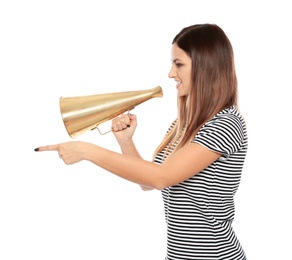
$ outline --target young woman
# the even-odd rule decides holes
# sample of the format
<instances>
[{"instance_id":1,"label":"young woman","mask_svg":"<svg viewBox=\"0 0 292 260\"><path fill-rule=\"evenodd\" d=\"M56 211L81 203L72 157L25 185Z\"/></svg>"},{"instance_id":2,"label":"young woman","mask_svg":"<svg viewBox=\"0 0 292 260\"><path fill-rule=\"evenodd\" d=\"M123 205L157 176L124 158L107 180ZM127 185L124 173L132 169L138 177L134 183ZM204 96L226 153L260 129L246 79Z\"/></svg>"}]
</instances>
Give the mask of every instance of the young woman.
<instances>
[{"instance_id":1,"label":"young woman","mask_svg":"<svg viewBox=\"0 0 292 260\"><path fill-rule=\"evenodd\" d=\"M165 137L155 150L153 162L143 160L134 145L132 137L137 126L136 115L125 114L112 121L112 130L121 148L122 154L111 151L90 143L78 141L38 147L35 151L47 151L56 150L66 164L73 164L83 160L87 160L108 171L132 182L139 184L145 190L157 189L162 190L167 228L167 254L166 259L219 260L240 260L245 259L245 254L231 226L234 216L234 196L238 188L247 150L247 135L245 122L237 107L237 82L232 45L222 29L215 24L199 24L183 28L173 39L171 51L172 65L168 76L174 79L176 83L178 102L178 110L177 117L167 130Z\"/></svg>"}]
</instances>

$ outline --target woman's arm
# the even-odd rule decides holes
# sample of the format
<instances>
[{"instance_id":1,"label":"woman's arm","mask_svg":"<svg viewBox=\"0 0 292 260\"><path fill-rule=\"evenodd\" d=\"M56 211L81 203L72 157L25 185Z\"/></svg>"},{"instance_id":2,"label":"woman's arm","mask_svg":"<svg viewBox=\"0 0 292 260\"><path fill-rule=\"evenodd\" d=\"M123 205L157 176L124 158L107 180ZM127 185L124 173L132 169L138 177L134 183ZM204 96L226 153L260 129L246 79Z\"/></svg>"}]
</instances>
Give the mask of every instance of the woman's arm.
<instances>
[{"instance_id":1,"label":"woman's arm","mask_svg":"<svg viewBox=\"0 0 292 260\"><path fill-rule=\"evenodd\" d=\"M82 160L87 160L108 171L120 177L143 186L154 188L160 190L166 187L177 184L193 176L205 168L221 156L219 154L209 150L203 146L196 143L191 143L179 150L169 158L161 165L146 161L140 158L129 155L121 154L108 150L93 144L79 141L75 141L53 145L50 145L37 148L37 151L58 151L59 155L66 164L71 164L76 163Z\"/></svg>"},{"instance_id":2,"label":"woman's arm","mask_svg":"<svg viewBox=\"0 0 292 260\"><path fill-rule=\"evenodd\" d=\"M131 156L142 159L142 158L137 149L135 145L133 140L133 136L137 126L137 120L136 116L128 113L120 116L112 120L112 130L115 137L121 149L122 154ZM144 185L140 185L141 189L145 191L153 190L153 188Z\"/></svg>"}]
</instances>

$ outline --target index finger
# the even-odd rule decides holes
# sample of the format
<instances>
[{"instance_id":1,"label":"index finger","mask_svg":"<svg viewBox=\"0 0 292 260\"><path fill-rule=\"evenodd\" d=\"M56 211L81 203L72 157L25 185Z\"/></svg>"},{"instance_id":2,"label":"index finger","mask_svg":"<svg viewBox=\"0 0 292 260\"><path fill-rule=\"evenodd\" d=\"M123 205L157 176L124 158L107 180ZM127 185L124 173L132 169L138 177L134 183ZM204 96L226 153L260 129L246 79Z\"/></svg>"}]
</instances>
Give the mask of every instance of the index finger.
<instances>
[{"instance_id":1,"label":"index finger","mask_svg":"<svg viewBox=\"0 0 292 260\"><path fill-rule=\"evenodd\" d=\"M59 146L60 145L48 145L44 146L41 146L37 148L34 149L34 151L57 151Z\"/></svg>"}]
</instances>

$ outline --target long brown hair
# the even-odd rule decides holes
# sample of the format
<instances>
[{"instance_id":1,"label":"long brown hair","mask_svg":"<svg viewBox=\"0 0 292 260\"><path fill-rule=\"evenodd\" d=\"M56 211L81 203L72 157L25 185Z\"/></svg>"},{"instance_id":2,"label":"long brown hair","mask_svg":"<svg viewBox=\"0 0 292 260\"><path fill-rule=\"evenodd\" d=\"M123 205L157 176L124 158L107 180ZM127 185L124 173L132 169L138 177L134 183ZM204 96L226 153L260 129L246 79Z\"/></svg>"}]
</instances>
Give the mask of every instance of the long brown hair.
<instances>
[{"instance_id":1,"label":"long brown hair","mask_svg":"<svg viewBox=\"0 0 292 260\"><path fill-rule=\"evenodd\" d=\"M182 29L175 37L172 42L184 51L192 59L192 87L188 96L178 97L178 115L173 128L167 134L155 151L154 155L163 150L168 144L177 142L176 150L183 147L191 141L204 123L210 119L220 111L225 108L237 105L237 79L235 70L233 48L228 38L222 29L218 26L214 24L197 24Z\"/></svg>"}]
</instances>

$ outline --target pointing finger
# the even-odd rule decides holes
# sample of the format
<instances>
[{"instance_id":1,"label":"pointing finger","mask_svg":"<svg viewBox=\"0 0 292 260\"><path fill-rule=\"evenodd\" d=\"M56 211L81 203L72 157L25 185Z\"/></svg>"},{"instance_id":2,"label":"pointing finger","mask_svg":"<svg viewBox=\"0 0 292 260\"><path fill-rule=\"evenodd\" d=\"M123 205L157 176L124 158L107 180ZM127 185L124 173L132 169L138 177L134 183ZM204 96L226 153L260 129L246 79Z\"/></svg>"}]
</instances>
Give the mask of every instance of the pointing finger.
<instances>
[{"instance_id":1,"label":"pointing finger","mask_svg":"<svg viewBox=\"0 0 292 260\"><path fill-rule=\"evenodd\" d=\"M57 151L59 147L59 145L48 145L46 146L41 146L39 147L34 149L34 151L38 152L36 151L38 151L42 152L40 151Z\"/></svg>"}]
</instances>

